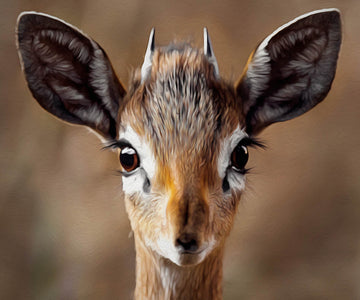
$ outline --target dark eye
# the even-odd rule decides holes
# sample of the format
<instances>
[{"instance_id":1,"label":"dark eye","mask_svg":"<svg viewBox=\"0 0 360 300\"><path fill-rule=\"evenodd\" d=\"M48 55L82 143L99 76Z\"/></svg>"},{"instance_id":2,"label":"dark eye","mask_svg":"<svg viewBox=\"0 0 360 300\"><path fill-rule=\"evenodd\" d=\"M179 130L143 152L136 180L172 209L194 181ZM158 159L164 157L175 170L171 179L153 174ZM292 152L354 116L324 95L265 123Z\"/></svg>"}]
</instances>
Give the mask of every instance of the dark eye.
<instances>
[{"instance_id":1,"label":"dark eye","mask_svg":"<svg viewBox=\"0 0 360 300\"><path fill-rule=\"evenodd\" d=\"M119 159L120 157L120 162L125 171L130 172L138 168L139 166L139 158L135 150L136 149L134 149L130 147L125 147L121 149Z\"/></svg>"},{"instance_id":2,"label":"dark eye","mask_svg":"<svg viewBox=\"0 0 360 300\"><path fill-rule=\"evenodd\" d=\"M244 171L244 169L249 157L248 150L246 146L241 144L238 144L234 150L231 155L231 166L235 171L240 172Z\"/></svg>"}]
</instances>

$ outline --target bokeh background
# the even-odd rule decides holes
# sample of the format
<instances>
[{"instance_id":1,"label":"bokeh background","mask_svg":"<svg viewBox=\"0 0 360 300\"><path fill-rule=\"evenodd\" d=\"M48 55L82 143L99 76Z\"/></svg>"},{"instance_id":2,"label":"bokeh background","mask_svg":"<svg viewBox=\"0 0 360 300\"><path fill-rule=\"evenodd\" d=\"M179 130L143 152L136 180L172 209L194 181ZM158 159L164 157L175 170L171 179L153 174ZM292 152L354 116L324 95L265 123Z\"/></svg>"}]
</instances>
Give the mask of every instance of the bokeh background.
<instances>
[{"instance_id":1,"label":"bokeh background","mask_svg":"<svg viewBox=\"0 0 360 300\"><path fill-rule=\"evenodd\" d=\"M131 67L141 65L150 29L154 25L157 30L157 44L164 45L174 39L189 39L201 48L203 26L208 26L222 76L235 81L241 73L247 58L255 45L279 26L302 14L315 9L337 7L343 12L343 43L333 88L325 101L307 114L289 122L270 126L261 136L268 146L267 150L251 150L250 166L254 167L231 235L228 241L224 265L224 299L360 299L360 133L360 0L242 0L209 1L83 0L72 1L20 0L1 0L0 15L0 287L0 299L131 299L135 283L135 255L132 236L121 195L121 182L115 171L118 167L117 155L102 150L99 140L85 129L64 124L44 112L32 98L22 75L15 47L15 26L17 15L24 10L40 11L54 15L75 25L98 41L106 50L123 82L127 83Z\"/></svg>"}]
</instances>

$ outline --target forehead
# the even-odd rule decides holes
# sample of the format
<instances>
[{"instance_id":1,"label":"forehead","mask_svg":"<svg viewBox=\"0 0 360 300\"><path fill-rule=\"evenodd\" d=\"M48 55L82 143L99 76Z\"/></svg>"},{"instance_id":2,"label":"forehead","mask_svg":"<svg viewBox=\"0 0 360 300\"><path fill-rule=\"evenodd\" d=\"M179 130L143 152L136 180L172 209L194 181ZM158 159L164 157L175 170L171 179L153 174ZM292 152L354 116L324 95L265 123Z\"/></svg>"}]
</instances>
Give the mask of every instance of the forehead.
<instances>
[{"instance_id":1,"label":"forehead","mask_svg":"<svg viewBox=\"0 0 360 300\"><path fill-rule=\"evenodd\" d=\"M241 124L239 106L236 102L232 85L214 77L213 68L201 51L185 46L181 48L159 49L154 52L151 77L144 85L135 90L129 101L121 118L124 122L129 124L139 135L143 135L153 144L156 155L163 156L170 152L174 153L181 149L182 152L193 153L209 154L218 147L219 141Z\"/></svg>"}]
</instances>

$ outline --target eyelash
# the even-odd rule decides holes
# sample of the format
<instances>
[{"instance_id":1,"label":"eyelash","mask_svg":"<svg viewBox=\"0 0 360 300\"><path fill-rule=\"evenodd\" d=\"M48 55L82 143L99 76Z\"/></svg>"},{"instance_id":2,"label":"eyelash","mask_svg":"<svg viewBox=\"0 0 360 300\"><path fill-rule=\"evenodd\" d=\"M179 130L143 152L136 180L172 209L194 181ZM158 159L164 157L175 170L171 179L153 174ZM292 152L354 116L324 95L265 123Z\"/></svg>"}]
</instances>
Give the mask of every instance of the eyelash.
<instances>
[{"instance_id":1,"label":"eyelash","mask_svg":"<svg viewBox=\"0 0 360 300\"><path fill-rule=\"evenodd\" d=\"M266 147L265 143L257 138L251 137L246 137L242 139L241 142L242 145L247 146L253 148L262 148L262 149L266 148Z\"/></svg>"},{"instance_id":2,"label":"eyelash","mask_svg":"<svg viewBox=\"0 0 360 300\"><path fill-rule=\"evenodd\" d=\"M110 141L109 144L105 145L102 149L111 149L115 150L120 148L121 149L125 148L126 147L133 148L130 143L126 142L127 141L117 140L112 140L114 141Z\"/></svg>"}]
</instances>

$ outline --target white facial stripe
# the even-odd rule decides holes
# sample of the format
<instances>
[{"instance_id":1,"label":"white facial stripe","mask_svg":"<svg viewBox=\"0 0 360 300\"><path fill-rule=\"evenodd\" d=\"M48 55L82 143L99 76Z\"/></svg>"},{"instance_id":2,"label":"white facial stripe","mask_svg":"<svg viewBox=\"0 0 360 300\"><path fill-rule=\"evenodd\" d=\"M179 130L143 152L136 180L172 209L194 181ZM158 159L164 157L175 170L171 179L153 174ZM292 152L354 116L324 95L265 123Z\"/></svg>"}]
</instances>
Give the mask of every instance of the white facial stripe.
<instances>
[{"instance_id":1,"label":"white facial stripe","mask_svg":"<svg viewBox=\"0 0 360 300\"><path fill-rule=\"evenodd\" d=\"M127 194L132 194L136 192L142 192L144 184L147 176L151 180L155 176L156 168L154 156L148 143L140 136L129 126L125 126L127 127L119 133L119 140L125 140L130 143L133 148L135 149L139 156L140 162L140 170L131 175L127 177L123 176L123 191Z\"/></svg>"},{"instance_id":2,"label":"white facial stripe","mask_svg":"<svg viewBox=\"0 0 360 300\"><path fill-rule=\"evenodd\" d=\"M239 126L238 126L231 135L224 139L222 143L220 152L218 160L218 173L220 177L220 178L224 178L226 174L226 169L228 168L230 161L230 157L232 152L238 143L244 138L248 136L245 131L241 130Z\"/></svg>"}]
</instances>

